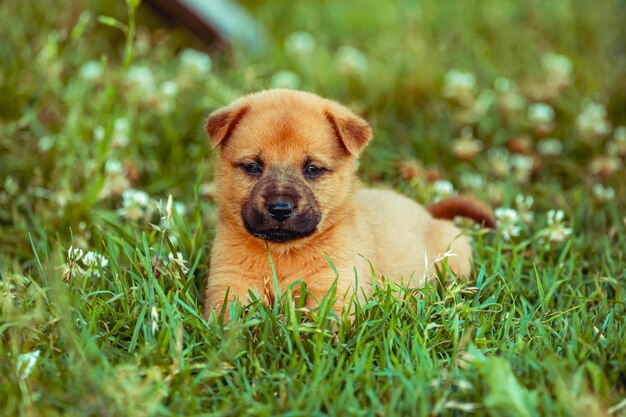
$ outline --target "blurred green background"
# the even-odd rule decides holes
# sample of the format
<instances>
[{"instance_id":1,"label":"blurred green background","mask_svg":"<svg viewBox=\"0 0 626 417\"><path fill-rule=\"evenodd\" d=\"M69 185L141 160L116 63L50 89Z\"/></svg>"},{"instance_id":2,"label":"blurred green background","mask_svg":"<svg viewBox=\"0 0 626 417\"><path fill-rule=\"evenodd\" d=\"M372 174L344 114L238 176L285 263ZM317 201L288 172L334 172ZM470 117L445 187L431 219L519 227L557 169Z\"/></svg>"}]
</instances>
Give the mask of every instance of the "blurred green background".
<instances>
[{"instance_id":1,"label":"blurred green background","mask_svg":"<svg viewBox=\"0 0 626 417\"><path fill-rule=\"evenodd\" d=\"M9 415L275 415L279 412L308 415L411 415L411 410L438 415L623 415L626 378L624 319L626 236L626 4L623 0L346 1L243 1L239 3L256 23L260 48L234 41L228 46L202 43L183 28L160 18L148 5L119 1L1 1L0 6L0 377L0 407ZM269 87L299 88L342 102L367 119L375 130L374 140L361 159L359 173L367 185L392 187L424 203L455 193L470 193L499 209L500 229L490 236L473 229L478 284L446 293L426 291L438 300L432 309L412 310L410 301L379 300L382 313L366 312L335 339L327 336L332 326L321 319L310 322L299 311L292 322L256 306L230 328L198 317L215 221L213 158L202 125L207 114L241 95ZM315 328L301 338L306 347L294 353L299 325ZM161 207L171 194L175 210L169 219ZM434 339L420 338L431 326L442 326ZM306 362L319 351L334 352L326 359ZM220 22L248 29L249 21Z\"/></svg>"}]
</instances>

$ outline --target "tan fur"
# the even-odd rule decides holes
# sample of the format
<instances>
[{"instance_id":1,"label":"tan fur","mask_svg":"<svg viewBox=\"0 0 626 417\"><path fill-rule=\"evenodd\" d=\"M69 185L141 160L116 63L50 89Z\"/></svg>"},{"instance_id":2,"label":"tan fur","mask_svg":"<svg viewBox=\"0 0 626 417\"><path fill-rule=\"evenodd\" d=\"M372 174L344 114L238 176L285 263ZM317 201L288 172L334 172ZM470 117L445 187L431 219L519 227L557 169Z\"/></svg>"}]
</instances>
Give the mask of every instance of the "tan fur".
<instances>
[{"instance_id":1,"label":"tan fur","mask_svg":"<svg viewBox=\"0 0 626 417\"><path fill-rule=\"evenodd\" d=\"M392 281L420 287L435 270L435 260L449 250L455 255L448 258L448 265L455 274L466 277L470 274L471 250L468 241L451 222L433 218L426 209L409 199L392 191L361 189L355 175L356 159L371 137L370 128L365 121L337 103L309 93L286 90L268 90L244 97L209 116L206 129L214 146L219 146L220 156L217 173L218 183L219 220L211 256L211 269L205 293L205 315L209 314L211 308L220 308L225 299L226 290L230 288L230 298L237 297L244 303L250 289L262 297L267 291L267 280L272 276L266 248L271 252L281 291L296 280L305 280L310 291L320 298L329 290L336 276L325 257L330 258L338 272L338 310L355 289L361 295L370 295L373 281L370 264L374 267L378 277L383 276ZM255 159L263 159L264 175L272 170L278 192L289 184L280 182L289 175L300 175L307 157L330 170L315 180L300 178L297 187L309 189L315 197L321 217L315 232L306 237L285 242L267 241L250 233L244 225L242 210L259 178L252 178L239 165ZM253 201L256 208L264 202Z\"/></svg>"}]
</instances>

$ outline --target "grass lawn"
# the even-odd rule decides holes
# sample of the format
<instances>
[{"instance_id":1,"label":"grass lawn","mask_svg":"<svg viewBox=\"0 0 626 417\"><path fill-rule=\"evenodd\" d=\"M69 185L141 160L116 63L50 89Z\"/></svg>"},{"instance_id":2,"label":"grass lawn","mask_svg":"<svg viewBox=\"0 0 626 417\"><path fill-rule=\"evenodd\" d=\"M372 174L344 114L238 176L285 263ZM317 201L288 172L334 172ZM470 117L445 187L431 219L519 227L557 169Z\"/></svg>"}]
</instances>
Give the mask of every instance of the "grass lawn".
<instances>
[{"instance_id":1,"label":"grass lawn","mask_svg":"<svg viewBox=\"0 0 626 417\"><path fill-rule=\"evenodd\" d=\"M626 5L622 0L480 1L243 1L264 28L265 50L243 46L211 51L180 29L161 27L149 8L116 1L49 0L44 2L5 0L0 3L0 407L1 416L397 416L626 416ZM474 280L463 284L443 275L448 287L416 289L381 287L349 322L329 313L330 293L320 310L309 312L290 304L288 293L274 305L231 306L232 321L203 320L201 302L216 217L213 168L215 160L202 127L205 115L240 95L272 86L304 89L344 103L371 121L376 136L360 162L360 175L368 185L394 188L425 204L454 193L470 193L497 208L499 231L489 234L466 222L475 253ZM163 208L170 195L174 198L171 217Z\"/></svg>"}]
</instances>

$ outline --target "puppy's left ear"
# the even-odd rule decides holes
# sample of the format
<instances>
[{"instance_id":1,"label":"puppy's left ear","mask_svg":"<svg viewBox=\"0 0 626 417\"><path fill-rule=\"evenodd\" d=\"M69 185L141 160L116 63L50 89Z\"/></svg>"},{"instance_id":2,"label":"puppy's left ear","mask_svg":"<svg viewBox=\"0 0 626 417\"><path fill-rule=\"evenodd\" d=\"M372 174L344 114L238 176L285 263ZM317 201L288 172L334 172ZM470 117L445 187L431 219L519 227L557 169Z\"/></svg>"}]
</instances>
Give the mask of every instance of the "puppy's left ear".
<instances>
[{"instance_id":1,"label":"puppy's left ear","mask_svg":"<svg viewBox=\"0 0 626 417\"><path fill-rule=\"evenodd\" d=\"M370 125L363 119L359 117L343 106L334 103L328 110L325 111L325 115L333 130L345 149L354 156L358 157L362 151L366 146L372 137L372 131Z\"/></svg>"},{"instance_id":2,"label":"puppy's left ear","mask_svg":"<svg viewBox=\"0 0 626 417\"><path fill-rule=\"evenodd\" d=\"M240 100L239 100L225 107L217 110L210 114L207 119L205 128L210 140L212 148L214 148L224 142L232 133L237 125L248 111L249 109L249 104Z\"/></svg>"}]
</instances>

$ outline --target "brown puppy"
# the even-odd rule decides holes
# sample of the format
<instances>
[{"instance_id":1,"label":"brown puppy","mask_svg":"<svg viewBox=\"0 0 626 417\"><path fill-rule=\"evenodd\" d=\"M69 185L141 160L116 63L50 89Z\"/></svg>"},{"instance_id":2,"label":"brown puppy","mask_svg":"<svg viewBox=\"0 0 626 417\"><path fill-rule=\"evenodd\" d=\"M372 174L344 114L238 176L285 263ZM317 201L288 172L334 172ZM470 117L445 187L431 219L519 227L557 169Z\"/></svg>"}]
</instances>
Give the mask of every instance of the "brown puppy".
<instances>
[{"instance_id":1,"label":"brown puppy","mask_svg":"<svg viewBox=\"0 0 626 417\"><path fill-rule=\"evenodd\" d=\"M337 276L325 256L331 260L338 274L336 309L340 309L356 289L359 295L368 295L372 292L373 281L370 262L378 275L419 287L434 272L436 260L449 250L448 267L460 277L470 274L471 251L468 241L451 222L434 218L426 209L409 199L392 191L361 189L355 174L357 158L372 136L369 124L341 105L310 93L281 89L264 91L246 96L211 114L205 125L213 146L220 146L220 156L217 175L219 218L211 256L211 269L205 293L205 317L212 308L220 309L227 293L245 302L249 290L257 291L263 299L272 276L267 250L271 253L281 291L296 280L304 280L309 290L319 299L329 290ZM433 212L442 219L458 213L492 225L493 219L488 211L470 201L455 200L433 206ZM316 300L308 300L312 307Z\"/></svg>"}]
</instances>

